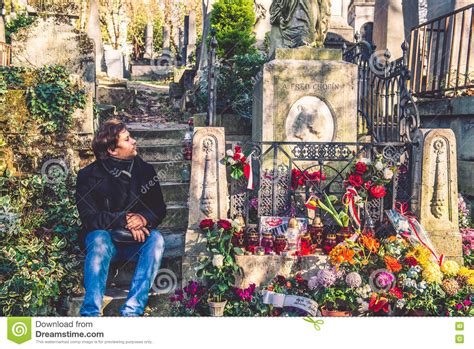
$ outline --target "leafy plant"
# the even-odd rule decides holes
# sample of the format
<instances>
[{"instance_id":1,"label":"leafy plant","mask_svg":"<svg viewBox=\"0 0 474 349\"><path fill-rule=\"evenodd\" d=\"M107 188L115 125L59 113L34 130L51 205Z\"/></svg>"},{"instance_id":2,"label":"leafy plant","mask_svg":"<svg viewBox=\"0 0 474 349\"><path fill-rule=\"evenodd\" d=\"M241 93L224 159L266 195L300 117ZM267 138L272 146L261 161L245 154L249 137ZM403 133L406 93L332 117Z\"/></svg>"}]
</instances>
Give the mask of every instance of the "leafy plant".
<instances>
[{"instance_id":1,"label":"leafy plant","mask_svg":"<svg viewBox=\"0 0 474 349\"><path fill-rule=\"evenodd\" d=\"M5 31L6 41L9 45L11 42L11 36L16 33L22 28L27 27L34 23L37 17L35 16L28 16L24 13L19 13L21 14L17 14L16 18L6 23L5 27Z\"/></svg>"},{"instance_id":2,"label":"leafy plant","mask_svg":"<svg viewBox=\"0 0 474 349\"><path fill-rule=\"evenodd\" d=\"M253 46L256 41L253 31L253 26L256 20L254 10L254 3L250 0L218 0L213 6L210 17L211 26L216 29L216 37L218 44L217 53L219 57L229 59L236 55L242 55L255 52L256 50Z\"/></svg>"},{"instance_id":3,"label":"leafy plant","mask_svg":"<svg viewBox=\"0 0 474 349\"><path fill-rule=\"evenodd\" d=\"M21 178L13 176L6 170L0 178L0 238L2 242L0 246L0 315L5 316L19 315L23 316L56 315L60 314L60 300L64 297L81 292L80 286L82 277L78 267L81 259L77 241L77 233L80 228L73 194L67 188L74 185L72 179L57 176L53 185L47 185L44 177L33 175Z\"/></svg>"},{"instance_id":4,"label":"leafy plant","mask_svg":"<svg viewBox=\"0 0 474 349\"><path fill-rule=\"evenodd\" d=\"M80 89L71 82L69 75L63 66L49 66L38 69L35 87L28 87L27 98L28 107L31 114L37 121L41 123L41 127L45 132L52 133L57 132L62 133L71 128L73 121L73 113L78 108L84 108L86 104L85 91Z\"/></svg>"},{"instance_id":5,"label":"leafy plant","mask_svg":"<svg viewBox=\"0 0 474 349\"><path fill-rule=\"evenodd\" d=\"M205 226L201 224L202 228L206 235L206 248L209 255L203 257L200 264L197 268L197 276L202 279L206 280L210 299L219 302L223 300L226 296L230 296L229 292L235 283L236 274L240 271L240 267L236 263L232 254L233 250L233 246L231 240L234 229L230 222L226 220L221 220L214 224L211 219L202 221L207 223Z\"/></svg>"}]
</instances>

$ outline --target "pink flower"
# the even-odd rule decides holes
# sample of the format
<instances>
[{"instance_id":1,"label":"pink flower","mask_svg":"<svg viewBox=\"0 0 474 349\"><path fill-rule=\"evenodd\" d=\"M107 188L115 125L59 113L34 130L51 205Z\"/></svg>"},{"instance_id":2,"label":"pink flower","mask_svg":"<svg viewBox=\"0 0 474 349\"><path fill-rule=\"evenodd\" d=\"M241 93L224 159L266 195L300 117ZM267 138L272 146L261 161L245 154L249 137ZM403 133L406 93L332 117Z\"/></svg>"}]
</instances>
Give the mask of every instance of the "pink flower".
<instances>
[{"instance_id":1,"label":"pink flower","mask_svg":"<svg viewBox=\"0 0 474 349\"><path fill-rule=\"evenodd\" d=\"M456 309L456 310L460 311L463 307L463 305L459 303L458 304L457 303L455 307Z\"/></svg>"},{"instance_id":2,"label":"pink flower","mask_svg":"<svg viewBox=\"0 0 474 349\"><path fill-rule=\"evenodd\" d=\"M467 307L471 305L472 304L471 301L470 301L467 299L463 301L463 304Z\"/></svg>"}]
</instances>

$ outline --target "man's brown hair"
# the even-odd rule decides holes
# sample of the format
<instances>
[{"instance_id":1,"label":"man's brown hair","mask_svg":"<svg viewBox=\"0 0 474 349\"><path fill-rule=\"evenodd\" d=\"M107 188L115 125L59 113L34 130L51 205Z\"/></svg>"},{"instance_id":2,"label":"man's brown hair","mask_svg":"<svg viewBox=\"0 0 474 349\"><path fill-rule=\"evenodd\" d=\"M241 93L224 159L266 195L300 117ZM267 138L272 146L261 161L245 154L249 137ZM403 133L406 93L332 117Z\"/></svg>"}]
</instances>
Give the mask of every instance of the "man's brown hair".
<instances>
[{"instance_id":1,"label":"man's brown hair","mask_svg":"<svg viewBox=\"0 0 474 349\"><path fill-rule=\"evenodd\" d=\"M95 136L92 142L92 148L97 160L105 160L108 156L108 149L115 150L119 136L119 135L126 127L124 123L117 119L108 119L103 123L98 131Z\"/></svg>"}]
</instances>

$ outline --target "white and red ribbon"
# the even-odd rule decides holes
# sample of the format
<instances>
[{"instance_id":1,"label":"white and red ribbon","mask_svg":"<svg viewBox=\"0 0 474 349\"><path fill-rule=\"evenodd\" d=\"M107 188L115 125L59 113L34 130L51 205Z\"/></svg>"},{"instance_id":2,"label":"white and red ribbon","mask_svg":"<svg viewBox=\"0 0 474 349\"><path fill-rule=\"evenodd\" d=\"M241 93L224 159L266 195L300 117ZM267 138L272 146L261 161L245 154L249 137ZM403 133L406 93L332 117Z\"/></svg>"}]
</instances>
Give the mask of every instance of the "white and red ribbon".
<instances>
[{"instance_id":1,"label":"white and red ribbon","mask_svg":"<svg viewBox=\"0 0 474 349\"><path fill-rule=\"evenodd\" d=\"M355 198L359 196L355 188L351 187L348 187L346 192L343 196L342 201L343 203L348 205L350 215L360 230L361 226L361 222L359 214L359 210L356 206L355 202Z\"/></svg>"},{"instance_id":2,"label":"white and red ribbon","mask_svg":"<svg viewBox=\"0 0 474 349\"><path fill-rule=\"evenodd\" d=\"M253 176L252 157L253 152L251 153L250 153L247 159L247 163L244 167L244 174L248 181L247 185L247 189L252 190L254 189Z\"/></svg>"}]
</instances>

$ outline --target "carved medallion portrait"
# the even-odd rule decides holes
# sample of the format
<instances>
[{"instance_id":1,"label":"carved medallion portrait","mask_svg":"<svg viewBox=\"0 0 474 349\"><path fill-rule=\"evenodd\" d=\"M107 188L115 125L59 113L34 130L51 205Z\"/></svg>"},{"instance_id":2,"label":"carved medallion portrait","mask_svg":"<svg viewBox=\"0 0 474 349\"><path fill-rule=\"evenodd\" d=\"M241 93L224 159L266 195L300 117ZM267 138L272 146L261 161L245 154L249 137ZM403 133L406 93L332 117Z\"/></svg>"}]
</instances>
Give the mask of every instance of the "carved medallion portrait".
<instances>
[{"instance_id":1,"label":"carved medallion portrait","mask_svg":"<svg viewBox=\"0 0 474 349\"><path fill-rule=\"evenodd\" d=\"M304 96L296 101L291 107L287 117L285 127L287 139L288 141L299 142L328 142L333 140L335 129L335 122L331 111L329 107L324 101L317 97L313 96Z\"/></svg>"}]
</instances>

